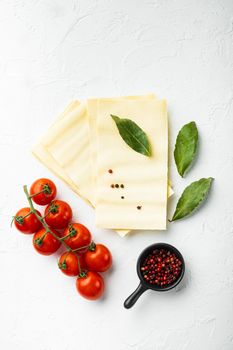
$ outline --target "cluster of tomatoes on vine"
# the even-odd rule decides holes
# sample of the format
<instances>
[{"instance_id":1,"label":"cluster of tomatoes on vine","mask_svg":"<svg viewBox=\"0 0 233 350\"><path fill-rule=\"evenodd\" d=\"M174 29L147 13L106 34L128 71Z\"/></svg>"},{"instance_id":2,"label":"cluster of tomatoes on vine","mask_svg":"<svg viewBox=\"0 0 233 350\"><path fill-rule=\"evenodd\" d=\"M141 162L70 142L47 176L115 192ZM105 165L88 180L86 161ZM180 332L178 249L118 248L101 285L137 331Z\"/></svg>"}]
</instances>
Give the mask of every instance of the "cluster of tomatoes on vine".
<instances>
[{"instance_id":1,"label":"cluster of tomatoes on vine","mask_svg":"<svg viewBox=\"0 0 233 350\"><path fill-rule=\"evenodd\" d=\"M91 232L82 224L72 222L72 210L70 206L67 202L61 200L55 199L57 191L55 184L49 179L42 178L37 180L32 184L29 193L25 185L24 190L30 206L20 209L13 218L16 228L24 234L33 234L33 245L37 252L43 255L50 255L56 252L63 243L65 250L60 257L58 262L58 266L63 273L69 276L78 276L76 282L76 287L79 293L84 297L90 300L95 300L101 297L104 291L104 282L103 277L98 273L107 271L112 266L112 257L108 248L101 244L95 244L92 240ZM34 208L33 202L42 206L46 205L43 218L39 211Z\"/></svg>"}]
</instances>

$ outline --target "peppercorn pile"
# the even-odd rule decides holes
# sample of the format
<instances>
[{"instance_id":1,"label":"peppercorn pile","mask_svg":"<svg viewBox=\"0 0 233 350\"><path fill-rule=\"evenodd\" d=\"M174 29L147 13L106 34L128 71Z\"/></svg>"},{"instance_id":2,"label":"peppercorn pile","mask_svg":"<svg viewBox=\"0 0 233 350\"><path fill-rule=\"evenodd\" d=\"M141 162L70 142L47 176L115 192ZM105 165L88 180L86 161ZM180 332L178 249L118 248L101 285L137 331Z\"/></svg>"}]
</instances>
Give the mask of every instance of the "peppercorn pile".
<instances>
[{"instance_id":1,"label":"peppercorn pile","mask_svg":"<svg viewBox=\"0 0 233 350\"><path fill-rule=\"evenodd\" d=\"M147 283L152 284L163 287L174 283L180 275L182 268L182 262L175 254L168 250L164 249L154 249L152 253L147 256L143 262L141 268L142 273L144 278Z\"/></svg>"}]
</instances>

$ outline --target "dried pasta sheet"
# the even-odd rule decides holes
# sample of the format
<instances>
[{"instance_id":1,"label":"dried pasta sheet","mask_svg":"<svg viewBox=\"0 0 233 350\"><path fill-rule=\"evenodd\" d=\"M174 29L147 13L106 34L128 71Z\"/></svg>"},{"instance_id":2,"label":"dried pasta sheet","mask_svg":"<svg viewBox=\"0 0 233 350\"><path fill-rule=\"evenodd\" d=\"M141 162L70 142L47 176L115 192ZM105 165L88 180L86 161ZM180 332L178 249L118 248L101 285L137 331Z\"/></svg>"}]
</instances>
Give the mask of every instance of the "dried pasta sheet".
<instances>
[{"instance_id":1,"label":"dried pasta sheet","mask_svg":"<svg viewBox=\"0 0 233 350\"><path fill-rule=\"evenodd\" d=\"M75 185L76 192L87 201L91 204L93 203L94 185L94 180L92 176L90 162L91 162L89 142L89 130L87 112L86 103L82 102L66 116L57 120L57 122L51 126L48 133L43 138L43 145L45 149L58 165L62 172L67 175L68 182Z\"/></svg>"},{"instance_id":2,"label":"dried pasta sheet","mask_svg":"<svg viewBox=\"0 0 233 350\"><path fill-rule=\"evenodd\" d=\"M128 99L122 100L99 99L98 104L97 127L97 142L98 146L97 167L96 217L96 225L103 228L122 229L157 229L161 230L166 229L167 187L167 177L168 137L167 114L166 102L163 100L152 99L144 100L132 100ZM128 118L134 121L145 131L149 138L152 146L153 153L152 157L146 157L132 150L122 139L110 114L113 114L123 118ZM112 188L110 184L123 184L125 188ZM114 170L112 174L107 171L110 169Z\"/></svg>"},{"instance_id":3,"label":"dried pasta sheet","mask_svg":"<svg viewBox=\"0 0 233 350\"><path fill-rule=\"evenodd\" d=\"M32 152L35 157L45 166L58 177L64 181L74 192L79 193L77 186L73 183L67 174L64 170L48 151L45 145L47 137L50 133L50 127L46 133L37 144L33 147ZM53 124L54 125L60 120L64 118L69 117L69 114L73 112L80 105L80 101L72 101L66 108L57 118Z\"/></svg>"},{"instance_id":4,"label":"dried pasta sheet","mask_svg":"<svg viewBox=\"0 0 233 350\"><path fill-rule=\"evenodd\" d=\"M96 179L97 175L97 155L98 151L97 142L97 121L98 107L99 101L103 100L99 98L95 99L93 98L87 100L88 117L89 123L89 131L90 135L89 139L90 141L91 163L91 171L94 178ZM102 99L106 101L106 100L116 102L116 101L127 100L136 100L140 99L141 100L154 99L156 95L152 94L148 94L146 95L124 96L120 97L110 98L106 98Z\"/></svg>"},{"instance_id":5,"label":"dried pasta sheet","mask_svg":"<svg viewBox=\"0 0 233 350\"><path fill-rule=\"evenodd\" d=\"M97 175L97 125L97 121L98 107L99 99L88 99L87 101L88 115L89 120L90 138L91 163L91 170L94 178L96 179ZM138 99L148 99L155 98L155 94L150 94L146 95L126 96L114 98L107 98L104 100L111 100L115 101L125 99L129 99L133 100ZM130 231L129 229L117 229L116 232L122 237L126 236ZM96 198L95 197L94 200L94 204L96 200Z\"/></svg>"}]
</instances>

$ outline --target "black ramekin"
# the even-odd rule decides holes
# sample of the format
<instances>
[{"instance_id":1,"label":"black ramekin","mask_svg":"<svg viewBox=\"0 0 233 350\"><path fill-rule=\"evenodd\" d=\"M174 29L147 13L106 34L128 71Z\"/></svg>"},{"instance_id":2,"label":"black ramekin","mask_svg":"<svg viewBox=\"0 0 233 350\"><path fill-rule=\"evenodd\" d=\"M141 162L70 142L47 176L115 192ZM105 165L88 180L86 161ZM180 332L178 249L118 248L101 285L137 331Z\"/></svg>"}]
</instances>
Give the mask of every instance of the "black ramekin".
<instances>
[{"instance_id":1,"label":"black ramekin","mask_svg":"<svg viewBox=\"0 0 233 350\"><path fill-rule=\"evenodd\" d=\"M124 307L128 309L132 307L136 302L141 295L147 290L150 289L156 291L162 292L170 290L178 285L182 279L184 275L185 271L185 264L184 259L181 253L173 246L169 244L165 243L156 243L149 246L142 251L138 258L136 267L137 269L137 273L140 280L139 286L137 288L125 301L124 303ZM172 283L168 285L163 287L164 286L153 285L145 281L142 274L141 270L142 264L146 257L156 249L164 249L168 250L173 253L180 259L182 263L182 267L181 272L177 279Z\"/></svg>"}]
</instances>

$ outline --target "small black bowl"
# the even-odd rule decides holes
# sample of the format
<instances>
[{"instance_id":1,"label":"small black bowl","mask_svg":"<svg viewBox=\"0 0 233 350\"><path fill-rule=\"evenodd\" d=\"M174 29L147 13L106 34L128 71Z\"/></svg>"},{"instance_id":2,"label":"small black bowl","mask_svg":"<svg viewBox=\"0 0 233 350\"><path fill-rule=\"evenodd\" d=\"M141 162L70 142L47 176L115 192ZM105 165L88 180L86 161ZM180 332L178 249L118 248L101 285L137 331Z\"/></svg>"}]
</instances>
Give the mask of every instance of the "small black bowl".
<instances>
[{"instance_id":1,"label":"small black bowl","mask_svg":"<svg viewBox=\"0 0 233 350\"><path fill-rule=\"evenodd\" d=\"M124 303L124 307L128 309L132 307L136 302L141 295L147 290L150 289L155 291L159 291L161 292L170 290L178 285L182 279L184 275L185 271L185 263L182 254L173 246L169 244L165 243L155 243L145 248L139 256L137 262L137 273L140 280L139 286L137 288L125 301ZM182 263L182 267L181 272L177 279L172 283L167 286L163 287L163 286L152 285L146 282L142 275L141 268L142 264L147 256L155 249L164 249L168 250L173 253L180 259Z\"/></svg>"}]
</instances>

